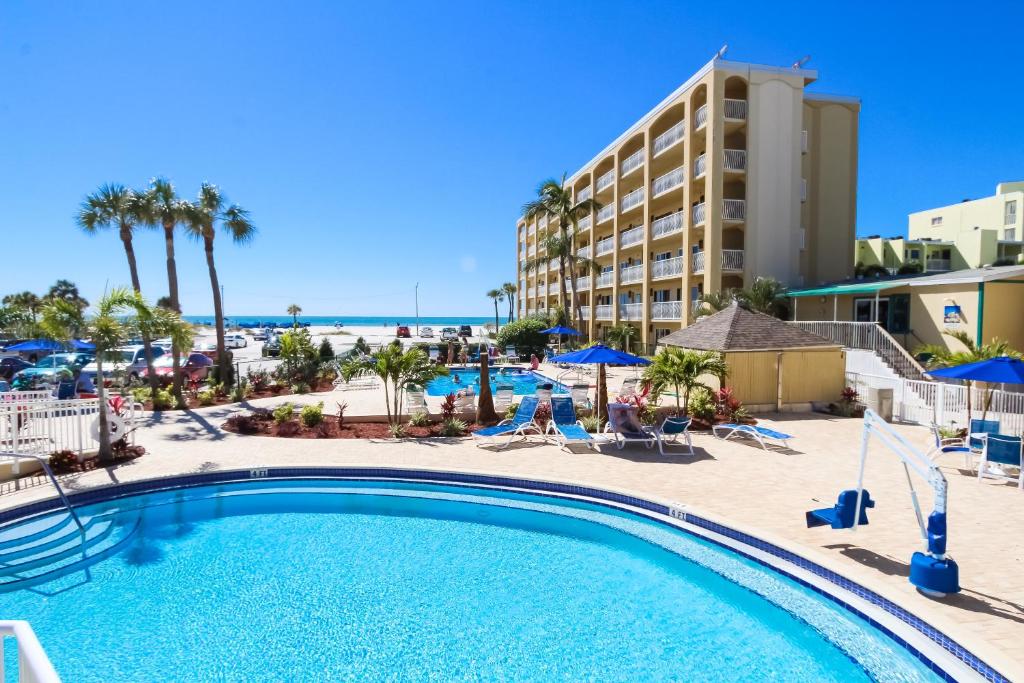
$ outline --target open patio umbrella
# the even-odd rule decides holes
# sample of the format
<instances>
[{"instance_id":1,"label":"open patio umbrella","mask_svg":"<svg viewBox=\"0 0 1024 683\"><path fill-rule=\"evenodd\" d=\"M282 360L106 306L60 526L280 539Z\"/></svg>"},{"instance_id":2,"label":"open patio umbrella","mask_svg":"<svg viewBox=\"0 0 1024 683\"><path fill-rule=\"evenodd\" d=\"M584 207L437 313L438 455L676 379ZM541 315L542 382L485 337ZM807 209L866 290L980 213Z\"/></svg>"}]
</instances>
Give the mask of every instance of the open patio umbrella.
<instances>
[{"instance_id":1,"label":"open patio umbrella","mask_svg":"<svg viewBox=\"0 0 1024 683\"><path fill-rule=\"evenodd\" d=\"M933 370L927 373L935 377L941 377L964 380L968 381L967 392L967 411L968 429L970 425L971 405L971 381L994 383L1024 384L1024 361L1006 356L1002 356L970 363Z\"/></svg>"},{"instance_id":2,"label":"open patio umbrella","mask_svg":"<svg viewBox=\"0 0 1024 683\"><path fill-rule=\"evenodd\" d=\"M7 347L6 351L11 352L28 353L44 351L49 352L55 352L62 349L62 345L55 341L44 339L34 339L18 343Z\"/></svg>"},{"instance_id":3,"label":"open patio umbrella","mask_svg":"<svg viewBox=\"0 0 1024 683\"><path fill-rule=\"evenodd\" d=\"M540 334L559 335L558 342L558 350L560 354L561 338L562 335L575 336L580 336L582 333L572 328L559 325L542 331Z\"/></svg>"},{"instance_id":4,"label":"open patio umbrella","mask_svg":"<svg viewBox=\"0 0 1024 683\"><path fill-rule=\"evenodd\" d=\"M602 416L603 404L607 397L605 365L610 364L631 366L646 365L650 364L649 360L599 344L596 344L587 348L552 357L550 362L561 362L577 364L598 364L597 392L595 404L598 418Z\"/></svg>"}]
</instances>

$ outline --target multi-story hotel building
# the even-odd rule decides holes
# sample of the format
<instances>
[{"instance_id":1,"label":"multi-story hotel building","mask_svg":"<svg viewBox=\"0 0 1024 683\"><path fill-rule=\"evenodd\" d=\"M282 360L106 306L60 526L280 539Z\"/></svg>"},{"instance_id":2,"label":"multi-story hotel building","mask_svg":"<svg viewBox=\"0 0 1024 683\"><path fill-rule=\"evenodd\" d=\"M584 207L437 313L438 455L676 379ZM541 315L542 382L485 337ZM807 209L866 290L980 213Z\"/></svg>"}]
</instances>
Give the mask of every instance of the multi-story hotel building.
<instances>
[{"instance_id":1,"label":"multi-story hotel building","mask_svg":"<svg viewBox=\"0 0 1024 683\"><path fill-rule=\"evenodd\" d=\"M600 339L607 328L622 321L639 327L641 342L647 344L693 321L695 301L704 292L747 286L756 276L770 276L796 288L852 275L855 228L859 101L853 98L811 93L805 87L816 80L816 71L741 63L714 59L566 180L578 201L592 196L602 207L579 222L578 252L599 262L601 274L575 273L590 338ZM547 230L557 230L556 222L543 218L529 222L518 220L517 239L520 315L544 311L560 303L557 260L545 268L525 271L525 260L544 255L543 238Z\"/></svg>"}]
</instances>

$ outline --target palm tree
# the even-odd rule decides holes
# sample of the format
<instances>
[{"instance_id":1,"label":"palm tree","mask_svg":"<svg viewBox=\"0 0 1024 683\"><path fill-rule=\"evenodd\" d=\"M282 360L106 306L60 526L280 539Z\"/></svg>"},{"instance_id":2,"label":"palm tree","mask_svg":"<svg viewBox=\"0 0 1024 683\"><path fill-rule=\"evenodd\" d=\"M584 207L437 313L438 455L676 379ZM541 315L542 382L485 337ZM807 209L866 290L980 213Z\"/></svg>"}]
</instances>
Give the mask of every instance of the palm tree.
<instances>
[{"instance_id":1,"label":"palm tree","mask_svg":"<svg viewBox=\"0 0 1024 683\"><path fill-rule=\"evenodd\" d=\"M514 300L517 293L517 287L515 283L511 282L505 282L502 286L502 290L508 299L509 309L508 322L510 323L514 321L515 306Z\"/></svg>"},{"instance_id":2,"label":"palm tree","mask_svg":"<svg viewBox=\"0 0 1024 683\"><path fill-rule=\"evenodd\" d=\"M665 387L670 386L674 388L677 413L687 414L689 397L692 391L699 387L710 388L700 380L702 376L710 375L723 378L728 374L728 366L720 353L708 351L699 351L670 347L666 347L656 354L651 364L644 369L643 378L651 382L654 392L660 394ZM682 388L683 400L680 404L680 388Z\"/></svg>"},{"instance_id":3,"label":"palm tree","mask_svg":"<svg viewBox=\"0 0 1024 683\"><path fill-rule=\"evenodd\" d=\"M292 315L293 317L293 327L298 327L297 319L298 315L302 312L302 308L297 304L290 304L287 309L287 314Z\"/></svg>"},{"instance_id":4,"label":"palm tree","mask_svg":"<svg viewBox=\"0 0 1024 683\"><path fill-rule=\"evenodd\" d=\"M700 304L699 312L703 315L707 315L719 312L729 307L736 299L736 291L730 288L713 292L701 294L698 300Z\"/></svg>"},{"instance_id":5,"label":"palm tree","mask_svg":"<svg viewBox=\"0 0 1024 683\"><path fill-rule=\"evenodd\" d=\"M548 268L548 262L552 259L556 259L570 271L574 273L581 270L595 274L600 273L600 266L595 260L578 256L573 247L578 230L574 230L568 238L559 233L547 235L542 241L545 254L524 261L523 267L526 272L546 272ZM572 326L573 322L569 319L562 318L552 324L566 324ZM560 285L563 295L563 303L567 300L564 296L565 290L564 278ZM582 309L578 308L577 320L582 321ZM575 288L575 277L570 281Z\"/></svg>"},{"instance_id":6,"label":"palm tree","mask_svg":"<svg viewBox=\"0 0 1024 683\"><path fill-rule=\"evenodd\" d=\"M736 294L739 300L752 310L779 318L784 317L787 308L786 304L787 290L786 286L771 277L756 277L750 287L741 290Z\"/></svg>"},{"instance_id":7,"label":"palm tree","mask_svg":"<svg viewBox=\"0 0 1024 683\"><path fill-rule=\"evenodd\" d=\"M484 347L481 347L479 373L479 395L477 401L477 422L481 424L492 424L498 421L498 417L494 407L492 391L490 386L489 361L489 355Z\"/></svg>"},{"instance_id":8,"label":"palm tree","mask_svg":"<svg viewBox=\"0 0 1024 683\"><path fill-rule=\"evenodd\" d=\"M187 203L180 199L170 181L162 178L157 178L151 181L150 189L143 195L141 205L144 222L149 225L162 227L164 233L166 264L169 292L165 307L181 314L176 267L174 238L176 226L187 222L189 208ZM182 391L183 379L180 369L181 348L172 343L172 393L179 407L185 403ZM162 299L157 301L157 306L161 306Z\"/></svg>"},{"instance_id":9,"label":"palm tree","mask_svg":"<svg viewBox=\"0 0 1024 683\"><path fill-rule=\"evenodd\" d=\"M233 383L230 361L225 344L224 321L220 288L214 258L214 245L217 223L227 233L236 244L247 244L255 237L256 229L250 219L247 211L238 205L228 203L217 186L203 182L196 202L189 205L186 211L188 219L185 226L191 236L203 242L213 295L216 329L218 380L229 386Z\"/></svg>"},{"instance_id":10,"label":"palm tree","mask_svg":"<svg viewBox=\"0 0 1024 683\"><path fill-rule=\"evenodd\" d=\"M103 185L83 201L76 219L78 226L88 234L92 235L105 228L117 228L128 262L132 287L135 293L141 295L141 287L133 243L134 231L141 225L145 225L145 201L139 194L123 185L109 183ZM142 334L147 371L151 392L154 401L159 387L159 381L154 371L152 350L149 335Z\"/></svg>"},{"instance_id":11,"label":"palm tree","mask_svg":"<svg viewBox=\"0 0 1024 683\"><path fill-rule=\"evenodd\" d=\"M413 348L408 351L404 351L401 343L396 340L372 356L353 357L341 364L341 376L346 382L356 376L367 375L375 375L383 381L388 424L395 425L400 424L402 400L406 387L410 385L424 386L436 377L448 374L448 369L441 365L435 365L421 349Z\"/></svg>"},{"instance_id":12,"label":"palm tree","mask_svg":"<svg viewBox=\"0 0 1024 683\"><path fill-rule=\"evenodd\" d=\"M499 328L499 324L498 303L504 300L504 292L500 289L492 289L487 292L486 295L493 300L495 315L495 335L497 335Z\"/></svg>"},{"instance_id":13,"label":"palm tree","mask_svg":"<svg viewBox=\"0 0 1024 683\"><path fill-rule=\"evenodd\" d=\"M83 311L88 307L89 302L81 296L77 287L74 283L68 280L61 279L56 281L54 285L50 287L44 298L47 300L60 299L70 302L78 308Z\"/></svg>"},{"instance_id":14,"label":"palm tree","mask_svg":"<svg viewBox=\"0 0 1024 683\"><path fill-rule=\"evenodd\" d=\"M610 328L606 332L606 338L613 347L625 352L629 352L634 339L638 336L639 332L637 328L625 323L621 323Z\"/></svg>"},{"instance_id":15,"label":"palm tree","mask_svg":"<svg viewBox=\"0 0 1024 683\"><path fill-rule=\"evenodd\" d=\"M944 345L922 345L915 349L914 355L927 358L925 365L927 369L934 369L961 365L1004 356L1021 359L1024 355L1020 352L1012 348L1009 343L998 338L994 338L987 344L979 344L966 332L962 330L942 332L959 342L965 349L960 351L954 351ZM966 410L969 418L971 411L971 390L972 382L967 380ZM991 391L987 391L985 405L983 412L983 420L991 403Z\"/></svg>"},{"instance_id":16,"label":"palm tree","mask_svg":"<svg viewBox=\"0 0 1024 683\"><path fill-rule=\"evenodd\" d=\"M556 256L548 254L548 258L559 258L559 287L562 301L567 302L565 283L567 266L571 263L569 256L577 252L575 241L578 231L578 221L603 206L594 199L588 199L581 202L574 202L571 188L566 187L566 176L564 173L561 182L553 178L541 182L537 190L537 198L523 206L523 218L528 221L545 216L553 217L558 223L558 233L567 247L562 253ZM574 314L576 320L582 320L582 312L577 290L575 273L571 273L570 284L572 299L570 303L570 319Z\"/></svg>"},{"instance_id":17,"label":"palm tree","mask_svg":"<svg viewBox=\"0 0 1024 683\"><path fill-rule=\"evenodd\" d=\"M11 308L22 311L30 315L33 323L37 322L37 316L42 302L38 296L29 290L18 293L4 296L2 300L2 304Z\"/></svg>"}]
</instances>

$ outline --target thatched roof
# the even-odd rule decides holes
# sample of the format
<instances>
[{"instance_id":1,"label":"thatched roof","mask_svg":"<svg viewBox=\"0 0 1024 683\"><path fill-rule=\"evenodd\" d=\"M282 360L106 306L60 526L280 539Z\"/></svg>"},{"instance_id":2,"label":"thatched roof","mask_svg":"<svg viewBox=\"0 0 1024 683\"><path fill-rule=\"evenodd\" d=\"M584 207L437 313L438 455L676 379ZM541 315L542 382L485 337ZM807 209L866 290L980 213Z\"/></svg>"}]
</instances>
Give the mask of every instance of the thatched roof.
<instances>
[{"instance_id":1,"label":"thatched roof","mask_svg":"<svg viewBox=\"0 0 1024 683\"><path fill-rule=\"evenodd\" d=\"M687 327L661 338L658 344L701 350L726 352L735 351L764 351L814 347L839 347L839 345L820 336L806 331L792 324L764 314L748 310L734 303L729 308L702 319Z\"/></svg>"}]
</instances>

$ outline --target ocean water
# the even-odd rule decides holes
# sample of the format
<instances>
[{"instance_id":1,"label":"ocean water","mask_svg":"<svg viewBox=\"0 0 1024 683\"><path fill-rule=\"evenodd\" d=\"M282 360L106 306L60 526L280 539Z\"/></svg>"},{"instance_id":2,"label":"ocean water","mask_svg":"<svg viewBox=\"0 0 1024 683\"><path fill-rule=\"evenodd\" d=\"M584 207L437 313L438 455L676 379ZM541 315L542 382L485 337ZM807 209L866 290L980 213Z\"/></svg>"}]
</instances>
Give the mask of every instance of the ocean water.
<instances>
[{"instance_id":1,"label":"ocean water","mask_svg":"<svg viewBox=\"0 0 1024 683\"><path fill-rule=\"evenodd\" d=\"M476 489L381 482L265 481L149 494L85 507L82 514L116 517L120 551L88 568L31 588L0 594L4 618L29 620L64 681L293 680L477 680L928 681L935 677L895 643L817 594L717 547L638 517L588 504ZM13 646L4 653L13 665Z\"/></svg>"},{"instance_id":2,"label":"ocean water","mask_svg":"<svg viewBox=\"0 0 1024 683\"><path fill-rule=\"evenodd\" d=\"M413 326L417 323L414 316L316 316L299 315L298 321L316 326L331 326L338 322L346 326L391 326L399 324ZM458 316L434 317L420 316L419 321L420 327L431 326L435 328L465 324L480 326L489 322L493 324L495 318L483 316ZM282 315L252 315L248 316L232 316L228 318L229 323L253 323L257 322L290 325L293 321L292 316ZM182 316L186 321L194 323L213 323L215 317L211 315L186 315ZM440 329L435 329L435 335L439 335ZM508 318L501 318L501 323L505 322Z\"/></svg>"}]
</instances>

